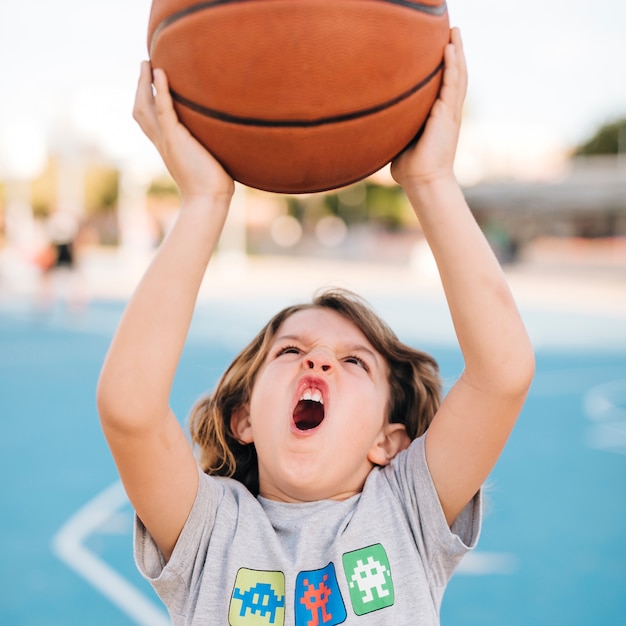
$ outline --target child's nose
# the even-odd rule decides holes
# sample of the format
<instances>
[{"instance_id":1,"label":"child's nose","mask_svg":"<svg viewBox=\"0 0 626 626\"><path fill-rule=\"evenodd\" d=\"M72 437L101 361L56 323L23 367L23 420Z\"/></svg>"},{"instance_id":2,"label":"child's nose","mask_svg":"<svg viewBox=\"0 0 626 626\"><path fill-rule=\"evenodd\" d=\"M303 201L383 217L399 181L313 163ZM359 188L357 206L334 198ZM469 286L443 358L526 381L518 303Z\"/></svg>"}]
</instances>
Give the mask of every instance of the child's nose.
<instances>
[{"instance_id":1,"label":"child's nose","mask_svg":"<svg viewBox=\"0 0 626 626\"><path fill-rule=\"evenodd\" d=\"M332 367L332 359L329 355L322 351L317 351L308 355L307 356L305 362L307 368L312 370L315 369L319 369L324 372L330 371Z\"/></svg>"}]
</instances>

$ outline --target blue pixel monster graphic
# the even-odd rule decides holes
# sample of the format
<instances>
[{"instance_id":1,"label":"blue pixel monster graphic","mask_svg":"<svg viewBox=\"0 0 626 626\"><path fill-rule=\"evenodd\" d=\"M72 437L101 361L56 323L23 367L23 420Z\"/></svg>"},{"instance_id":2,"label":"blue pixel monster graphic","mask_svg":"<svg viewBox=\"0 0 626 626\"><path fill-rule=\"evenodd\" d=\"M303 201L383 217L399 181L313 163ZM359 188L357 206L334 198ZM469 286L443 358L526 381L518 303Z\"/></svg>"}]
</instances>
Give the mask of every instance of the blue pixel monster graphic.
<instances>
[{"instance_id":1,"label":"blue pixel monster graphic","mask_svg":"<svg viewBox=\"0 0 626 626\"><path fill-rule=\"evenodd\" d=\"M284 622L285 592L285 584L284 575L280 572L256 571L243 568L238 572L230 603L229 616L229 625L234 626L282 626Z\"/></svg>"},{"instance_id":2,"label":"blue pixel monster graphic","mask_svg":"<svg viewBox=\"0 0 626 626\"><path fill-rule=\"evenodd\" d=\"M326 567L318 570L300 572L296 580L295 601L295 626L332 626L344 622L347 616L345 607L337 581L334 565L330 562Z\"/></svg>"}]
</instances>

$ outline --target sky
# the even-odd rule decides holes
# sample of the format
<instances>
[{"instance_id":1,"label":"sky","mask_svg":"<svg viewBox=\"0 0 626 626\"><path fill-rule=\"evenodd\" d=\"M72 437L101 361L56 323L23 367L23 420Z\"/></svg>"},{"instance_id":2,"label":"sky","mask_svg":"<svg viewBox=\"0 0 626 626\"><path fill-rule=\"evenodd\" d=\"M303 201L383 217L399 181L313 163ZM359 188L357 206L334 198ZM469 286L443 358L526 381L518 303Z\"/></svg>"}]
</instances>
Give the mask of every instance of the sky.
<instances>
[{"instance_id":1,"label":"sky","mask_svg":"<svg viewBox=\"0 0 626 626\"><path fill-rule=\"evenodd\" d=\"M563 152L591 135L599 125L626 114L626 1L616 0L448 0L450 22L462 29L469 69L470 81L459 157L467 177L479 177L502 168L517 169L521 175L541 176ZM119 163L147 169L158 167L157 155L133 122L131 112L140 61L147 57L146 36L150 0L21 0L0 3L0 177L11 169L25 172L39 168L47 146L66 145L73 129L101 147L109 157Z\"/></svg>"}]
</instances>

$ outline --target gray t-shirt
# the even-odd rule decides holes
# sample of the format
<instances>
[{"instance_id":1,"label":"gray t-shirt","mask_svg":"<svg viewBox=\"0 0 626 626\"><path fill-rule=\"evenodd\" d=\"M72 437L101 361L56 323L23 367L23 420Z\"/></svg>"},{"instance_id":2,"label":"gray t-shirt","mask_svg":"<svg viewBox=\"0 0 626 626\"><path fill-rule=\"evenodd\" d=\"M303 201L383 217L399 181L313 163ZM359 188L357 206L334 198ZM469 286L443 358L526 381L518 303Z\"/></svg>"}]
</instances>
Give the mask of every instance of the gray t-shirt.
<instances>
[{"instance_id":1,"label":"gray t-shirt","mask_svg":"<svg viewBox=\"0 0 626 626\"><path fill-rule=\"evenodd\" d=\"M201 474L197 498L167 566L140 519L135 522L135 558L140 571L149 580L169 610L174 625L246 626L261 625L330 626L343 623L364 626L439 625L439 607L447 582L464 554L477 543L481 522L481 493L469 503L450 530L446 522L426 462L423 436L385 467L372 470L361 493L347 500L289 504L255 497L238 481Z\"/></svg>"}]
</instances>

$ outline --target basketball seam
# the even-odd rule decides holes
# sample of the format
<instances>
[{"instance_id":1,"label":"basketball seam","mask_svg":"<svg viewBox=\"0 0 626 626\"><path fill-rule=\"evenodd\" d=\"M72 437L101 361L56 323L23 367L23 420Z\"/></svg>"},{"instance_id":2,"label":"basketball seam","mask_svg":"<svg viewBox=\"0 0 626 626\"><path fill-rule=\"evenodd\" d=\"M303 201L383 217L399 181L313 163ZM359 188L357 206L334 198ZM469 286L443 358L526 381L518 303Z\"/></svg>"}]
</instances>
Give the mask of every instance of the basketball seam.
<instances>
[{"instance_id":1,"label":"basketball seam","mask_svg":"<svg viewBox=\"0 0 626 626\"><path fill-rule=\"evenodd\" d=\"M431 73L418 83L394 98L383 103L364 109L348 113L319 118L311 120L295 120L267 119L237 116L204 106L190 100L179 94L175 90L170 90L172 98L181 105L199 114L224 122L246 126L280 128L309 128L346 122L375 114L396 105L409 97L421 89L440 73L444 65L443 60Z\"/></svg>"},{"instance_id":2,"label":"basketball seam","mask_svg":"<svg viewBox=\"0 0 626 626\"><path fill-rule=\"evenodd\" d=\"M164 19L156 26L149 43L149 50L151 55L156 39L162 30L171 24L189 15L211 7L222 5L248 2L251 0L208 0L176 12ZM436 16L444 15L447 11L447 2L443 1L440 5L436 6L429 5L413 2L409 0L379 0L379 1L404 7L424 13Z\"/></svg>"}]
</instances>

